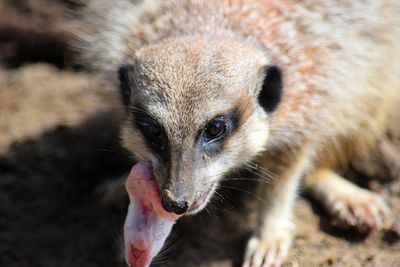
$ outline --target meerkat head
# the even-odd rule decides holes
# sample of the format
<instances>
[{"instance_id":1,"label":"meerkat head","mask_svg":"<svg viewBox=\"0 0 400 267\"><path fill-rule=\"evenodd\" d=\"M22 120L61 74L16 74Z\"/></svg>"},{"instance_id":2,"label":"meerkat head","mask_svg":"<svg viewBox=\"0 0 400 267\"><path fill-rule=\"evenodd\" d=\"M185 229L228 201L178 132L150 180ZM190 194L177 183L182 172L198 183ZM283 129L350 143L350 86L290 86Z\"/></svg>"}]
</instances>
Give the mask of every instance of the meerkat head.
<instances>
[{"instance_id":1,"label":"meerkat head","mask_svg":"<svg viewBox=\"0 0 400 267\"><path fill-rule=\"evenodd\" d=\"M222 177L230 171L243 165L264 149L269 133L268 116L279 104L282 87L281 72L260 49L248 44L239 43L227 38L182 37L174 39L168 39L156 44L147 46L135 52L128 62L120 67L119 76L123 103L126 110L126 119L122 128L122 138L124 146L132 152L138 160L150 162L161 191L161 201L165 210L178 214L195 213L203 208L212 195Z\"/></svg>"}]
</instances>

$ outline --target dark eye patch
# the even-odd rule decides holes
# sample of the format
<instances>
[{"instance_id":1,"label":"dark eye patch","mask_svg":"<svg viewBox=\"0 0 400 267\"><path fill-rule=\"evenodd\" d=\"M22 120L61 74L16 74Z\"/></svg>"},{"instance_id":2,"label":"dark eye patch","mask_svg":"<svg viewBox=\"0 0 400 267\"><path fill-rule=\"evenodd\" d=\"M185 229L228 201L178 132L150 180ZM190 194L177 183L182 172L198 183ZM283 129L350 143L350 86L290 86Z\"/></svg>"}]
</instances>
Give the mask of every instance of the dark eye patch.
<instances>
[{"instance_id":1,"label":"dark eye patch","mask_svg":"<svg viewBox=\"0 0 400 267\"><path fill-rule=\"evenodd\" d=\"M139 129L145 138L147 144L152 148L155 153L159 154L163 151L165 151L168 144L168 142L165 131L161 124L154 118L142 107L138 106L133 109L133 113L135 126Z\"/></svg>"},{"instance_id":2,"label":"dark eye patch","mask_svg":"<svg viewBox=\"0 0 400 267\"><path fill-rule=\"evenodd\" d=\"M166 132L164 128L161 123L156 120L142 105L137 105L130 109L133 114L133 122L138 130L141 132L144 138L144 141L155 157L159 159L163 164L166 173L169 173L170 168L171 164L170 145Z\"/></svg>"}]
</instances>

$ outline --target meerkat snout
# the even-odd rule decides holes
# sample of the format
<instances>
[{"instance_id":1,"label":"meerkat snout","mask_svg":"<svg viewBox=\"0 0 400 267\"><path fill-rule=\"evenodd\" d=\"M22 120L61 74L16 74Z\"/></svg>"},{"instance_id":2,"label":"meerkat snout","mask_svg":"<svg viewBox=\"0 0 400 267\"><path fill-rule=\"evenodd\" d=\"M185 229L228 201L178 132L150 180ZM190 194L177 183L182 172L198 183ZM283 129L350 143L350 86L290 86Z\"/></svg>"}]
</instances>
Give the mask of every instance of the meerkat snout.
<instances>
[{"instance_id":1,"label":"meerkat snout","mask_svg":"<svg viewBox=\"0 0 400 267\"><path fill-rule=\"evenodd\" d=\"M166 189L162 192L161 198L161 202L162 206L167 212L174 213L178 215L180 215L184 213L188 210L189 206L189 202L187 201L185 197L181 198L177 198L170 190Z\"/></svg>"}]
</instances>

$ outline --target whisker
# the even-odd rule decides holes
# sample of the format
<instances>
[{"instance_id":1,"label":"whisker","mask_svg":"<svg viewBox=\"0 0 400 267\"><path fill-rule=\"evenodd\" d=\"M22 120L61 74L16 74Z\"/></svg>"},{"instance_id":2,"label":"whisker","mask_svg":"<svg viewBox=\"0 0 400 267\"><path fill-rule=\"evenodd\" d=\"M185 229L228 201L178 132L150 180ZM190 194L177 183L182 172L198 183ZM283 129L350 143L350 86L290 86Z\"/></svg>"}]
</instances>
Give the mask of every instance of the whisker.
<instances>
[{"instance_id":1,"label":"whisker","mask_svg":"<svg viewBox=\"0 0 400 267\"><path fill-rule=\"evenodd\" d=\"M220 185L221 188L225 188L234 190L242 192L250 195L254 197L258 200L265 204L266 204L266 201L255 194L249 191L234 187L224 185Z\"/></svg>"},{"instance_id":2,"label":"whisker","mask_svg":"<svg viewBox=\"0 0 400 267\"><path fill-rule=\"evenodd\" d=\"M248 178L246 177L234 177L230 178L230 177L228 178L224 178L223 181L253 181L262 182L267 184L271 184L271 181L269 180L264 179L261 177Z\"/></svg>"},{"instance_id":3,"label":"whisker","mask_svg":"<svg viewBox=\"0 0 400 267\"><path fill-rule=\"evenodd\" d=\"M145 110L137 107L131 106L127 106L126 108L133 111L134 113L138 113L147 115L151 116L152 115Z\"/></svg>"},{"instance_id":4,"label":"whisker","mask_svg":"<svg viewBox=\"0 0 400 267\"><path fill-rule=\"evenodd\" d=\"M220 221L221 220L219 216L216 215L219 213L215 213L218 211L218 207L217 209L215 205L214 201L215 203L215 198L211 198L209 202L205 207L205 208L209 215L218 221Z\"/></svg>"},{"instance_id":5,"label":"whisker","mask_svg":"<svg viewBox=\"0 0 400 267\"><path fill-rule=\"evenodd\" d=\"M215 193L214 191L216 197L218 197L220 199L221 203L225 204L228 208L232 209L234 208L229 202L228 200L227 202L227 199L223 197L223 195L216 190L215 189Z\"/></svg>"},{"instance_id":6,"label":"whisker","mask_svg":"<svg viewBox=\"0 0 400 267\"><path fill-rule=\"evenodd\" d=\"M277 179L278 177L274 173L263 167L257 164L253 163L246 163L246 169L250 170L248 171L252 171L256 172L256 171L258 172L254 174L260 174L265 175L267 179L271 182ZM251 169L248 169L249 168ZM269 178L271 179L268 179Z\"/></svg>"}]
</instances>

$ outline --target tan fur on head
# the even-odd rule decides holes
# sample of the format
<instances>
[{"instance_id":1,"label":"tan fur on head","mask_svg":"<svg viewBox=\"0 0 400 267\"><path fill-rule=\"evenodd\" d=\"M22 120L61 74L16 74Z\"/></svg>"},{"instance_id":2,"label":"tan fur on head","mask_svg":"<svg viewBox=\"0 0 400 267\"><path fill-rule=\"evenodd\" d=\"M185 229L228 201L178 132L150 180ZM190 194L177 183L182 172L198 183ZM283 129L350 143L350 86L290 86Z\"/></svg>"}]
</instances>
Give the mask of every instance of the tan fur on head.
<instances>
[{"instance_id":1,"label":"tan fur on head","mask_svg":"<svg viewBox=\"0 0 400 267\"><path fill-rule=\"evenodd\" d=\"M128 113L130 119L123 129L122 136L125 145L141 160L152 161L158 181L165 187L171 186L182 187L191 194L192 202L200 197L219 181L223 174L241 166L263 150L268 136L267 114L258 106L257 97L264 77L263 68L269 61L265 54L251 43L242 43L226 36L204 36L200 35L176 38L167 38L161 42L138 49L128 60L134 64L132 91L130 102L132 108L145 107L145 113L157 121L165 132L168 143L168 158L159 159L145 144L145 138L135 126L135 112ZM216 155L203 150L201 140L204 130L212 119L219 116L230 116L233 112L236 120L234 128Z\"/></svg>"}]
</instances>

